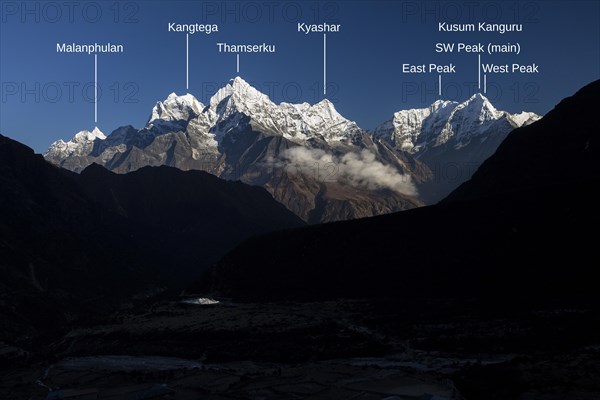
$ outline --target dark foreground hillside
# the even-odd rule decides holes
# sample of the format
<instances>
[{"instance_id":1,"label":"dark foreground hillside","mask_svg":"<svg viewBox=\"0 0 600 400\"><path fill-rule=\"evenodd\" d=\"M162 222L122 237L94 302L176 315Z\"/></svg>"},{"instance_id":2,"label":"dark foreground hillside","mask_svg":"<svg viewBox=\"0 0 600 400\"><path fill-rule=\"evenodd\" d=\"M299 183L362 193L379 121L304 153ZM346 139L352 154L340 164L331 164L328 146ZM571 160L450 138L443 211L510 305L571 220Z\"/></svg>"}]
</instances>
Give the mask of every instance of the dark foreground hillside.
<instances>
[{"instance_id":1,"label":"dark foreground hillside","mask_svg":"<svg viewBox=\"0 0 600 400\"><path fill-rule=\"evenodd\" d=\"M27 147L4 136L0 137L0 341L17 341L26 345L35 337L51 337L79 318L91 319L137 297L144 297L162 291L182 287L234 246L250 236L274 230L302 226L303 222L277 202L263 189L236 182L228 182L199 171L184 172L170 167L146 168L127 175L116 175L94 164L79 175L54 167Z\"/></svg>"}]
</instances>

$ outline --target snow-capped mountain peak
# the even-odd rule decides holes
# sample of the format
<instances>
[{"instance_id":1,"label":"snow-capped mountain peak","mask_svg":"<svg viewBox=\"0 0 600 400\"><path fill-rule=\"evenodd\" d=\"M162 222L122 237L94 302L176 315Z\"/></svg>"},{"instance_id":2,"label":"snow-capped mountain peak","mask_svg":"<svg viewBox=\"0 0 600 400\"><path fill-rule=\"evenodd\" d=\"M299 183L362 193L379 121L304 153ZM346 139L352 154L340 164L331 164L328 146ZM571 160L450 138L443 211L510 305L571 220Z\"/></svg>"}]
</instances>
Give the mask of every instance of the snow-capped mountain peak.
<instances>
[{"instance_id":1,"label":"snow-capped mountain peak","mask_svg":"<svg viewBox=\"0 0 600 400\"><path fill-rule=\"evenodd\" d=\"M60 139L51 144L48 150L44 155L54 154L64 158L75 155L81 155L92 150L95 141L100 140L105 140L106 137L102 131L96 126L92 131L87 130L83 130L75 134L73 138L67 142Z\"/></svg>"},{"instance_id":2,"label":"snow-capped mountain peak","mask_svg":"<svg viewBox=\"0 0 600 400\"><path fill-rule=\"evenodd\" d=\"M313 105L313 109L321 111L329 116L334 119L337 119L341 117L341 116L337 111L334 105L331 101L327 99L324 99L319 102Z\"/></svg>"},{"instance_id":3,"label":"snow-capped mountain peak","mask_svg":"<svg viewBox=\"0 0 600 400\"><path fill-rule=\"evenodd\" d=\"M343 139L352 131L360 129L353 120L351 121L342 116L336 109L333 103L329 99L324 99L308 108L305 114L305 120L308 126L315 132L321 131L324 138L329 141L338 141Z\"/></svg>"},{"instance_id":4,"label":"snow-capped mountain peak","mask_svg":"<svg viewBox=\"0 0 600 400\"><path fill-rule=\"evenodd\" d=\"M360 129L354 122L348 120L338 113L333 103L326 99L312 105L306 103L296 104L282 103L278 105L239 76L232 79L212 96L207 108L191 94L179 95L171 92L165 100L156 102L145 127L136 131L133 127L119 128L113 132L103 146L94 148L95 141L107 139L105 135L97 128L92 131L82 131L76 134L74 138L67 142L60 140L52 144L46 154L48 159L62 160L71 156L89 154L92 150L101 152L107 157L124 151L133 144L144 147L160 136L174 132L185 132L194 145L210 148L212 152L227 135L235 142L234 136L246 130L248 124L252 124L253 128L271 134L280 135L291 141L301 144L310 139L316 138L334 143L349 137L354 132Z\"/></svg>"},{"instance_id":5,"label":"snow-capped mountain peak","mask_svg":"<svg viewBox=\"0 0 600 400\"><path fill-rule=\"evenodd\" d=\"M133 144L144 147L153 142L157 137L171 133L185 132L186 139L194 150L192 155L194 159L200 157L201 149L210 149L213 154L225 138L231 138L226 143L235 143L240 135L250 130L281 136L297 144L304 145L311 140L324 141L330 146L351 144L355 135L361 131L357 124L341 115L330 100L324 99L312 105L308 103L293 104L287 103L275 104L269 98L240 77L235 77L213 95L207 108L191 94L178 95L174 93L169 94L165 100L156 102L147 125L138 131L132 128L114 131L101 146L94 146L97 141L107 139L99 129L78 132L70 142L57 141L50 148L47 154L56 159L64 159L72 155L100 152L107 158L124 151ZM534 113L524 112L513 115L496 109L484 95L478 92L462 103L445 100L437 100L426 108L404 110L393 113L393 118L376 128L373 134L399 149L419 156L428 150L446 144L452 148L459 149L475 141L483 141L496 132L506 135L512 128L531 123L540 118Z\"/></svg>"},{"instance_id":6,"label":"snow-capped mountain peak","mask_svg":"<svg viewBox=\"0 0 600 400\"><path fill-rule=\"evenodd\" d=\"M349 131L359 129L354 122L348 120L339 114L332 103L326 99L312 105L307 103L293 104L283 102L278 105L271 101L268 96L260 92L241 78L236 77L214 95L210 101L210 106L207 112L217 128L214 130L217 140L220 140L239 124L240 120L239 114L243 114L251 119L253 125L264 131L279 134L290 140L300 143L311 138L319 137L327 141L338 141L346 137ZM231 117L237 114L235 118Z\"/></svg>"},{"instance_id":7,"label":"snow-capped mountain peak","mask_svg":"<svg viewBox=\"0 0 600 400\"><path fill-rule=\"evenodd\" d=\"M448 166L460 168L468 164L469 169L461 172L457 182L469 178L471 170L492 154L512 129L539 119L534 113L524 112L513 115L496 109L483 94L475 94L462 103L439 99L427 107L400 111L374 131L372 138L354 122L341 115L330 100L324 99L313 104L276 103L240 77L235 77L216 92L206 107L191 94L178 95L173 92L153 107L148 124L140 130L129 126L116 129L107 137L98 129L78 132L68 143L61 140L54 143L44 156L51 162L75 171L81 171L93 162L118 172L126 172L148 165L170 165L185 169L202 169L219 176L238 179L240 170L248 182L264 186L290 207L295 207L307 217L315 204L313 196L320 186L313 178L300 186L299 192L308 193L307 202L299 205L285 193L304 178L297 179L284 168L289 165L302 169L308 164L312 170L315 164L337 162L344 173L334 177L338 183L370 188L373 182L396 182L397 174L411 174L423 184L431 182L424 190L427 201L437 201L455 186L444 175ZM270 170L285 173L278 175Z\"/></svg>"},{"instance_id":8,"label":"snow-capped mountain peak","mask_svg":"<svg viewBox=\"0 0 600 400\"><path fill-rule=\"evenodd\" d=\"M220 103L224 100L235 96L238 101L249 105L255 103L271 103L271 102L267 95L262 93L238 76L230 80L229 83L215 93L211 98L209 103L210 107L215 112Z\"/></svg>"},{"instance_id":9,"label":"snow-capped mountain peak","mask_svg":"<svg viewBox=\"0 0 600 400\"><path fill-rule=\"evenodd\" d=\"M242 91L246 90L250 88L254 89L252 86L239 76L235 76L237 77L230 79L228 85L232 87L234 90L238 91Z\"/></svg>"},{"instance_id":10,"label":"snow-capped mountain peak","mask_svg":"<svg viewBox=\"0 0 600 400\"><path fill-rule=\"evenodd\" d=\"M530 124L540 119L542 117L532 112L528 112L524 111L523 112L510 115L511 120L519 127L521 126Z\"/></svg>"},{"instance_id":11,"label":"snow-capped mountain peak","mask_svg":"<svg viewBox=\"0 0 600 400\"><path fill-rule=\"evenodd\" d=\"M498 111L484 95L480 93L476 93L463 103L459 104L454 111L458 113L461 109L470 114L469 117L473 117L477 114L477 120L482 121L495 120L503 116L504 112Z\"/></svg>"},{"instance_id":12,"label":"snow-capped mountain peak","mask_svg":"<svg viewBox=\"0 0 600 400\"><path fill-rule=\"evenodd\" d=\"M66 143L70 143L74 144L81 143L92 142L96 140L104 140L107 138L102 131L96 126L92 131L86 130L78 131L70 141ZM60 142L65 143L62 139L54 143L58 143Z\"/></svg>"},{"instance_id":13,"label":"snow-capped mountain peak","mask_svg":"<svg viewBox=\"0 0 600 400\"><path fill-rule=\"evenodd\" d=\"M92 131L84 130L79 132L74 136L73 141L81 142L84 141L93 141L97 139L103 140L107 138L106 137L102 131L97 127L95 127Z\"/></svg>"},{"instance_id":14,"label":"snow-capped mountain peak","mask_svg":"<svg viewBox=\"0 0 600 400\"><path fill-rule=\"evenodd\" d=\"M152 110L151 115L148 121L149 124L156 120L169 121L177 121L184 120L186 121L193 117L199 115L205 106L192 95L188 93L179 97L176 93L172 93L163 101L158 101Z\"/></svg>"},{"instance_id":15,"label":"snow-capped mountain peak","mask_svg":"<svg viewBox=\"0 0 600 400\"><path fill-rule=\"evenodd\" d=\"M430 107L431 110L434 111L440 108L453 107L454 107L460 103L454 102L456 101L443 100L439 99L434 102Z\"/></svg>"},{"instance_id":16,"label":"snow-capped mountain peak","mask_svg":"<svg viewBox=\"0 0 600 400\"><path fill-rule=\"evenodd\" d=\"M533 113L525 112L513 115L496 109L486 96L480 93L476 93L467 100L461 103L451 101L437 100L428 108L404 110L395 113L392 119L378 126L374 131L374 135L382 138L406 151L416 154L423 152L427 149L447 143L451 143L455 148L460 148L469 143L473 137L479 137L483 139L494 123L504 119L508 126L521 126L535 121L541 117Z\"/></svg>"}]
</instances>

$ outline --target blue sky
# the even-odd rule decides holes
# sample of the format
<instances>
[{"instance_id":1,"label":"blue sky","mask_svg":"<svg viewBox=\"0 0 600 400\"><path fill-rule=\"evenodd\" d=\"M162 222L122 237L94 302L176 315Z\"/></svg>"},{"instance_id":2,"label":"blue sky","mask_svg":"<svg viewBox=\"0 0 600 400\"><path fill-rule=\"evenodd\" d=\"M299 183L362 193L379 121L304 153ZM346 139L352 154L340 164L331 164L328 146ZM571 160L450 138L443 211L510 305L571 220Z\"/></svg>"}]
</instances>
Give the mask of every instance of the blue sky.
<instances>
[{"instance_id":1,"label":"blue sky","mask_svg":"<svg viewBox=\"0 0 600 400\"><path fill-rule=\"evenodd\" d=\"M600 76L600 1L594 1L272 1L110 1L38 2L2 1L0 5L0 133L20 141L42 153L53 140L71 138L78 130L94 128L93 82L94 78L94 56L85 54L56 54L56 43L117 43L126 46L123 54L99 54L98 59L98 76L101 95L98 106L98 127L107 134L123 124L143 127L155 102L166 98L170 92L191 93L205 104L215 90L237 74L235 54L218 53L216 42L243 44L276 44L276 54L241 54L239 75L278 102L317 102L323 98L323 35L316 33L307 35L297 32L297 22L317 23L326 22L341 24L341 32L327 34L327 60L328 96L342 115L369 129L390 118L398 110L429 105L438 98L438 74L410 75L402 74L402 64L454 63L458 73L442 76L442 98L461 101L477 91L477 54L439 54L434 51L437 42L496 43L520 43L522 54L482 55L482 62L538 64L541 73L533 75L488 75L488 97L498 108L512 112L526 110L544 114L560 100ZM438 32L438 21L453 23L523 23L523 32L501 34L486 32ZM198 33L189 37L189 90L186 90L185 34L166 31L169 23L218 23L219 32L209 35Z\"/></svg>"}]
</instances>

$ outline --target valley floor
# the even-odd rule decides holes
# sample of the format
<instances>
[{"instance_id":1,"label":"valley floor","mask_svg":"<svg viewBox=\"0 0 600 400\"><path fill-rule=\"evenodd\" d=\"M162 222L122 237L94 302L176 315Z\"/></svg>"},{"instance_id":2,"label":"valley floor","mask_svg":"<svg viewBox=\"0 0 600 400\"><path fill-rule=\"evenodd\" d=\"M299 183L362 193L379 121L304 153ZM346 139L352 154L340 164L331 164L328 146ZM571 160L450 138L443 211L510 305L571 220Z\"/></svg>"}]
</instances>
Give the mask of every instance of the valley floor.
<instances>
[{"instance_id":1,"label":"valley floor","mask_svg":"<svg viewBox=\"0 0 600 400\"><path fill-rule=\"evenodd\" d=\"M0 396L3 400L60 398L79 399L340 399L542 399L600 399L600 310L591 307L549 305L527 308L517 305L502 305L432 300L341 300L327 302L305 303L236 304L227 302L211 305L194 305L163 301L120 312L97 325L76 328L38 354L27 354L6 346L0 352L5 361L0 374Z\"/></svg>"}]
</instances>

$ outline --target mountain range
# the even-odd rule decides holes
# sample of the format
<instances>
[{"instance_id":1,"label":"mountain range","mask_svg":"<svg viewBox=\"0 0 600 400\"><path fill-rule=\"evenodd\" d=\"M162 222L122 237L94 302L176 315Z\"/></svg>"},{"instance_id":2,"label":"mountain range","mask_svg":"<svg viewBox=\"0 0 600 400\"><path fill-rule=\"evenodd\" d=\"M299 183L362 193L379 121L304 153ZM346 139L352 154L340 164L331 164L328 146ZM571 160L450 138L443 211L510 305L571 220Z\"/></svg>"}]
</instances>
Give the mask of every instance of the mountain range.
<instances>
[{"instance_id":1,"label":"mountain range","mask_svg":"<svg viewBox=\"0 0 600 400\"><path fill-rule=\"evenodd\" d=\"M147 166L168 165L184 170L202 170L228 180L240 180L249 184L263 186L277 200L305 221L312 223L335 221L378 215L417 207L438 201L470 176L483 160L489 156L512 129L536 121L540 117L532 113L511 114L496 110L486 98L477 93L464 103L438 101L424 109L401 111L370 133L339 114L327 98L316 104L276 104L241 78L237 76L211 97L208 105L203 104L190 94L179 96L173 93L153 107L146 126L139 130L126 125L106 136L98 129L80 132L68 142L60 140L52 144L44 156L48 161L78 173L92 163L97 163L114 172L125 173Z\"/></svg>"}]
</instances>

